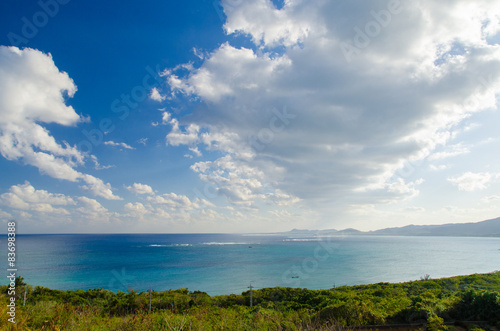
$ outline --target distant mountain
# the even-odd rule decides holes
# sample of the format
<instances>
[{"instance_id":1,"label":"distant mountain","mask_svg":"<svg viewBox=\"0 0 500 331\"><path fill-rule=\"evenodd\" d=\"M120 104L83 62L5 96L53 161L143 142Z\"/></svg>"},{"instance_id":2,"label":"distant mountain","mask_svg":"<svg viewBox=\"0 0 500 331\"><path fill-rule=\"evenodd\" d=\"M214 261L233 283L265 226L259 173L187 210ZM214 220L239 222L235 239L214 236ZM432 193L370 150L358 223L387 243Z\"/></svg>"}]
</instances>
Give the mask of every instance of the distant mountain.
<instances>
[{"instance_id":1,"label":"distant mountain","mask_svg":"<svg viewBox=\"0 0 500 331\"><path fill-rule=\"evenodd\" d=\"M367 232L364 234L383 235L397 235L420 236L481 236L500 237L500 217L498 218L475 223L461 223L437 225L409 225L404 227L394 228L390 228Z\"/></svg>"},{"instance_id":2,"label":"distant mountain","mask_svg":"<svg viewBox=\"0 0 500 331\"><path fill-rule=\"evenodd\" d=\"M350 235L354 235L367 234L363 232L362 231L351 228L347 228L349 229L340 230L335 233L335 234Z\"/></svg>"},{"instance_id":3,"label":"distant mountain","mask_svg":"<svg viewBox=\"0 0 500 331\"><path fill-rule=\"evenodd\" d=\"M500 237L500 216L499 218L487 220L481 222L471 223L459 223L436 225L410 225L402 227L388 228L374 231L364 232L352 228L341 230L336 230L332 229L326 230L301 230L295 229L289 232L279 233L284 235L301 236L319 236L342 235L383 235L406 236L468 236L491 237Z\"/></svg>"}]
</instances>

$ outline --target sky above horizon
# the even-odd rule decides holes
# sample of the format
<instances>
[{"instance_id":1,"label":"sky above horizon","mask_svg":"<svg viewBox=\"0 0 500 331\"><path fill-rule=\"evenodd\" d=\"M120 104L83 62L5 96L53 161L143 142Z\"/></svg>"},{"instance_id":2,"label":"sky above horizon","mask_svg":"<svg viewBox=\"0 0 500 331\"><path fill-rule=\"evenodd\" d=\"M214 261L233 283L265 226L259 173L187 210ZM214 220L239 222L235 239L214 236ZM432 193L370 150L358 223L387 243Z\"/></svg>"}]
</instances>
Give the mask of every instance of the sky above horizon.
<instances>
[{"instance_id":1,"label":"sky above horizon","mask_svg":"<svg viewBox=\"0 0 500 331\"><path fill-rule=\"evenodd\" d=\"M7 232L6 221L16 219L19 233L130 233L261 232L286 231L296 228L369 230L413 224L437 224L482 221L500 216L500 109L500 2L487 0L416 1L242 0L133 1L5 0L0 5L0 218Z\"/></svg>"}]
</instances>

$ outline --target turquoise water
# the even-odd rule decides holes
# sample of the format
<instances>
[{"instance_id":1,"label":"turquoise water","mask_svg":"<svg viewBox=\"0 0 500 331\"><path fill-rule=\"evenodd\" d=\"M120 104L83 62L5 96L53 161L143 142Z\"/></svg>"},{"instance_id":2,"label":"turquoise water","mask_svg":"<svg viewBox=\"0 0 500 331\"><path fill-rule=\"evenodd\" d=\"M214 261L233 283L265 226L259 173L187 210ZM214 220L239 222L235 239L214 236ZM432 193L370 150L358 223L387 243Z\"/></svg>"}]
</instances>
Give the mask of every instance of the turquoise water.
<instances>
[{"instance_id":1,"label":"turquoise water","mask_svg":"<svg viewBox=\"0 0 500 331\"><path fill-rule=\"evenodd\" d=\"M392 237L352 236L321 238L295 238L283 236L255 235L193 234L172 234L93 235L20 235L16 236L18 275L22 275L29 284L64 290L73 289L104 288L115 291L132 289L140 291L151 289L162 290L185 288L204 291L212 295L244 292L251 282L255 288L282 286L301 287L312 289L330 288L334 286L416 280L428 273L433 278L495 271L500 269L500 238L438 237ZM0 256L4 256L4 269L7 274L7 243L4 235L0 241Z\"/></svg>"}]
</instances>

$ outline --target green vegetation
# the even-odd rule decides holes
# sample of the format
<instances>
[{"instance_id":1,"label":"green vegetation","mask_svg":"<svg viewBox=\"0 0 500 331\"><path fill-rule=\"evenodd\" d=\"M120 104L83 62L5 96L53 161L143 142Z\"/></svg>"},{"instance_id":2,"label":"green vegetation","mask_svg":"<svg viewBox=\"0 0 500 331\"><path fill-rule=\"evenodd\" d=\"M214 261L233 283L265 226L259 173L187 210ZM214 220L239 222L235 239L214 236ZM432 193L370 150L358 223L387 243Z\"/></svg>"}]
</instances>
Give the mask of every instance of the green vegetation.
<instances>
[{"instance_id":1,"label":"green vegetation","mask_svg":"<svg viewBox=\"0 0 500 331\"><path fill-rule=\"evenodd\" d=\"M16 280L16 324L10 324L7 304L10 299L7 286L0 286L0 329L5 330L247 330L339 330L343 327L390 324L425 324L428 330L465 330L472 331L500 329L500 272L431 280L427 276L418 281L397 284L383 283L369 285L345 286L327 290L314 290L281 287L253 290L254 307L250 307L250 292L212 297L203 292L190 292L186 289L152 292L150 313L149 308L150 292L113 292L101 289L62 291L26 285L21 277ZM24 289L28 292L26 304L23 308ZM417 326L402 328L406 330L417 330ZM484 321L472 324L464 321Z\"/></svg>"}]
</instances>

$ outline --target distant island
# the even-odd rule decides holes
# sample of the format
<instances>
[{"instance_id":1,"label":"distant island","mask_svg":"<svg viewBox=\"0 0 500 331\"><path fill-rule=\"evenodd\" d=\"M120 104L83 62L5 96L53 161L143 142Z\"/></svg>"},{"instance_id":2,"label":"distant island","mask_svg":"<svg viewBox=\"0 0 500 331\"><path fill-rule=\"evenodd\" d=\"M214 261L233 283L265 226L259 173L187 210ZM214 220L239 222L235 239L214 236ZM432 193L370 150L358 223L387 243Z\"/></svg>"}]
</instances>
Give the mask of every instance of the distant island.
<instances>
[{"instance_id":1,"label":"distant island","mask_svg":"<svg viewBox=\"0 0 500 331\"><path fill-rule=\"evenodd\" d=\"M376 235L413 236L463 236L486 237L500 237L500 217L479 222L446 224L438 225L410 225L402 227L387 228L378 230L365 232L350 228L342 230L329 229L325 230L305 230L295 229L287 232L279 233L284 235L305 236L310 236L314 235L318 236L341 235Z\"/></svg>"}]
</instances>

